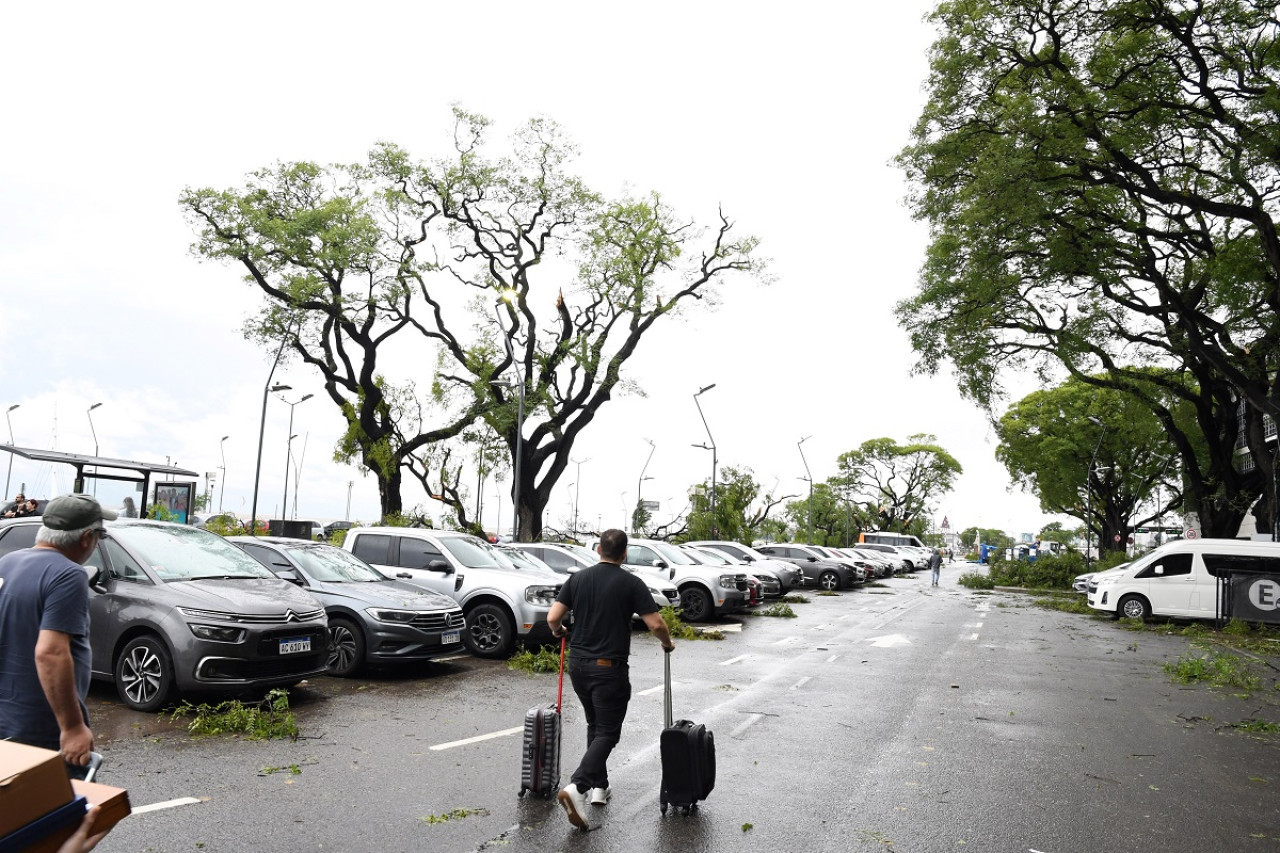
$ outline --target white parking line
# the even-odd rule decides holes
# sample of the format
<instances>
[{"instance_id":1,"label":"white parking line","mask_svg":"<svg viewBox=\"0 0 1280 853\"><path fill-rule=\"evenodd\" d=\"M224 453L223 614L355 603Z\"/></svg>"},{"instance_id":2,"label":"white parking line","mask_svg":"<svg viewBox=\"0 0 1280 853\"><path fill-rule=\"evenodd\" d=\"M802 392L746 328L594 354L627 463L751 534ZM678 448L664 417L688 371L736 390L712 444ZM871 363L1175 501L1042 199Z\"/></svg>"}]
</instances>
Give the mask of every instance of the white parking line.
<instances>
[{"instance_id":1,"label":"white parking line","mask_svg":"<svg viewBox=\"0 0 1280 853\"><path fill-rule=\"evenodd\" d=\"M970 628L979 629L983 627L984 622L978 622L976 623L965 623L963 627Z\"/></svg>"},{"instance_id":2,"label":"white parking line","mask_svg":"<svg viewBox=\"0 0 1280 853\"><path fill-rule=\"evenodd\" d=\"M975 634L970 635L969 639L973 641L975 641L979 639L979 634L977 633L973 633Z\"/></svg>"},{"instance_id":3,"label":"white parking line","mask_svg":"<svg viewBox=\"0 0 1280 853\"><path fill-rule=\"evenodd\" d=\"M807 676L800 679L800 680L790 687L791 691L797 689L801 687L808 682L812 678L809 676Z\"/></svg>"},{"instance_id":4,"label":"white parking line","mask_svg":"<svg viewBox=\"0 0 1280 853\"><path fill-rule=\"evenodd\" d=\"M176 799L132 808L130 814L135 815L186 805L202 802L198 799L193 797L185 797Z\"/></svg>"},{"instance_id":5,"label":"white parking line","mask_svg":"<svg viewBox=\"0 0 1280 853\"><path fill-rule=\"evenodd\" d=\"M826 659L826 663L832 663L836 661L839 657L839 655L832 655Z\"/></svg>"},{"instance_id":6,"label":"white parking line","mask_svg":"<svg viewBox=\"0 0 1280 853\"><path fill-rule=\"evenodd\" d=\"M730 737L736 737L741 734L752 725L762 719L763 715L759 714L750 714L747 719L730 733Z\"/></svg>"},{"instance_id":7,"label":"white parking line","mask_svg":"<svg viewBox=\"0 0 1280 853\"><path fill-rule=\"evenodd\" d=\"M772 644L775 645L784 645L796 642L800 639L799 637L789 636L777 641Z\"/></svg>"},{"instance_id":8,"label":"white parking line","mask_svg":"<svg viewBox=\"0 0 1280 853\"><path fill-rule=\"evenodd\" d=\"M501 737L522 733L524 729L523 726L508 729L477 736L462 740L435 745L429 747L429 751L439 751L447 749L471 744Z\"/></svg>"},{"instance_id":9,"label":"white parking line","mask_svg":"<svg viewBox=\"0 0 1280 853\"><path fill-rule=\"evenodd\" d=\"M745 654L720 662L719 665L724 666L731 665L746 659L750 656Z\"/></svg>"},{"instance_id":10,"label":"white parking line","mask_svg":"<svg viewBox=\"0 0 1280 853\"><path fill-rule=\"evenodd\" d=\"M637 695L649 695L663 690L663 685L660 684L650 688L638 692Z\"/></svg>"},{"instance_id":11,"label":"white parking line","mask_svg":"<svg viewBox=\"0 0 1280 853\"><path fill-rule=\"evenodd\" d=\"M469 658L473 656L469 654L460 654L458 655L434 659L438 662L446 662Z\"/></svg>"}]
</instances>

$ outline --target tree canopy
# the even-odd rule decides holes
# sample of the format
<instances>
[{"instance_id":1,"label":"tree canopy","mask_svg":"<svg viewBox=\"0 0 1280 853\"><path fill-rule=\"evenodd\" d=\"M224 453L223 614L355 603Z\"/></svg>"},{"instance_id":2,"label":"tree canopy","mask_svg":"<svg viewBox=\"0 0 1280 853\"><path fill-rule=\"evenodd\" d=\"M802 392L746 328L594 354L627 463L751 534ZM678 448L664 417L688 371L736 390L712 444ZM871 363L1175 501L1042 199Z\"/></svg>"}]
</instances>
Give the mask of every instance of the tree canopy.
<instances>
[{"instance_id":1,"label":"tree canopy","mask_svg":"<svg viewBox=\"0 0 1280 853\"><path fill-rule=\"evenodd\" d=\"M867 524L883 530L923 532L933 502L951 490L956 478L964 471L959 462L938 444L935 435L918 434L907 437L907 443L900 445L890 437L867 440L856 449L841 454L837 460L837 474L829 481L844 499L861 505Z\"/></svg>"},{"instance_id":2,"label":"tree canopy","mask_svg":"<svg viewBox=\"0 0 1280 853\"><path fill-rule=\"evenodd\" d=\"M384 516L401 511L401 474L405 470L452 509L460 526L471 527L462 470L472 456L492 455L484 439L459 440L477 422L497 434L511 460L521 539L538 539L544 511L576 440L605 402L628 386L622 370L654 323L666 315L713 295L722 281L765 274L755 238L741 236L724 213L707 229L678 215L655 194L609 198L587 187L569 168L575 151L551 121L535 118L515 134L511 154L491 155L488 119L455 108L453 156L424 164L391 143L377 145L363 164L327 166L292 162L255 172L241 189L187 189L180 200L199 236L193 250L201 257L239 265L264 299L264 311L246 322L246 334L270 346L284 342L285 351L322 375L326 393L349 425L336 456L359 462L377 475Z\"/></svg>"}]
</instances>

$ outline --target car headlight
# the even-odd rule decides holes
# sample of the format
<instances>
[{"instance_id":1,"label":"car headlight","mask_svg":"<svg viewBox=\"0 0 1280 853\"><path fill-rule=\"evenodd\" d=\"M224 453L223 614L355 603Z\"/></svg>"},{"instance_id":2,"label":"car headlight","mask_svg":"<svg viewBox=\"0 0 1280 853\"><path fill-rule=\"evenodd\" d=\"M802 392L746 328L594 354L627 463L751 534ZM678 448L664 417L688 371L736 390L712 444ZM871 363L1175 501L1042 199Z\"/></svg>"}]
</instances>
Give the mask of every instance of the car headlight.
<instances>
[{"instance_id":1,"label":"car headlight","mask_svg":"<svg viewBox=\"0 0 1280 853\"><path fill-rule=\"evenodd\" d=\"M418 614L418 611L407 610L376 608L367 608L366 611L374 620L381 622L395 624L410 624Z\"/></svg>"},{"instance_id":2,"label":"car headlight","mask_svg":"<svg viewBox=\"0 0 1280 853\"><path fill-rule=\"evenodd\" d=\"M736 588L737 584L735 576L730 574L729 574L719 576L718 582L721 587L728 589L732 589Z\"/></svg>"},{"instance_id":3,"label":"car headlight","mask_svg":"<svg viewBox=\"0 0 1280 853\"><path fill-rule=\"evenodd\" d=\"M526 601L532 604L550 607L555 601L558 589L556 586L531 586L526 588L525 595Z\"/></svg>"},{"instance_id":4,"label":"car headlight","mask_svg":"<svg viewBox=\"0 0 1280 853\"><path fill-rule=\"evenodd\" d=\"M210 641L229 643L238 643L243 642L247 633L245 629L237 627L218 626L189 623L188 627L197 638Z\"/></svg>"}]
</instances>

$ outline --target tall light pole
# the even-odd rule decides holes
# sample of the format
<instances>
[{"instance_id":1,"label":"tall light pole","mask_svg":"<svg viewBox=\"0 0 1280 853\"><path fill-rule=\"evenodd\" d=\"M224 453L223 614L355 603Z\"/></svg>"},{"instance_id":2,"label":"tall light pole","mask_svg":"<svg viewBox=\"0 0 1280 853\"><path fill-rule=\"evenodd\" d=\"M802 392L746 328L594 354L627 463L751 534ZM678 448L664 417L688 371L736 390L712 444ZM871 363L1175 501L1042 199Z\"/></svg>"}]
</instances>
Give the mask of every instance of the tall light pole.
<instances>
[{"instance_id":1,"label":"tall light pole","mask_svg":"<svg viewBox=\"0 0 1280 853\"><path fill-rule=\"evenodd\" d=\"M282 384L270 385L264 386L264 391L257 456L253 496L251 510L250 535L256 536L256 511L260 481L260 474L263 440L265 429L265 416L268 399L270 393L288 390L292 390L290 385ZM276 367L273 365L272 373Z\"/></svg>"},{"instance_id":2,"label":"tall light pole","mask_svg":"<svg viewBox=\"0 0 1280 853\"><path fill-rule=\"evenodd\" d=\"M518 393L518 405L516 439L514 466L513 511L513 527L512 540L516 542L520 541L519 537L521 474L523 438L523 417L525 394L525 378L517 367L518 384L515 386ZM502 305L504 301L511 307L517 295L515 291L509 290L503 292L500 299L495 305L495 311L508 360L516 367L516 362L510 337L502 322ZM503 387L512 387L508 384L496 382L491 383Z\"/></svg>"},{"instance_id":3,"label":"tall light pole","mask_svg":"<svg viewBox=\"0 0 1280 853\"><path fill-rule=\"evenodd\" d=\"M284 482L284 494L281 509L282 518L288 518L288 493L289 473L291 462L291 450L292 440L297 437L292 431L294 408L299 404L311 398L313 394L308 393L296 401L291 403L283 397L278 398L290 407L286 461L286 472Z\"/></svg>"},{"instance_id":4,"label":"tall light pole","mask_svg":"<svg viewBox=\"0 0 1280 853\"><path fill-rule=\"evenodd\" d=\"M812 508L813 482L810 470L802 448L803 443L813 436L809 435L804 437L797 442L797 446L801 456L806 472L806 476L809 486L808 505L807 509L808 523L807 543L812 545Z\"/></svg>"},{"instance_id":5,"label":"tall light pole","mask_svg":"<svg viewBox=\"0 0 1280 853\"><path fill-rule=\"evenodd\" d=\"M11 422L10 413L20 407L20 404L12 404L6 411L6 420L8 424L9 436L9 443L12 448L14 441ZM13 455L11 451L9 454L8 471L6 478L5 496L7 500L11 496L9 491L11 478Z\"/></svg>"},{"instance_id":6,"label":"tall light pole","mask_svg":"<svg viewBox=\"0 0 1280 853\"><path fill-rule=\"evenodd\" d=\"M578 534L579 514L578 516L581 478L581 465L592 460L589 459L585 460L569 460L576 464L577 468L577 476L575 486L575 491L573 511L573 531L575 540Z\"/></svg>"},{"instance_id":7,"label":"tall light pole","mask_svg":"<svg viewBox=\"0 0 1280 853\"><path fill-rule=\"evenodd\" d=\"M1101 427L1101 431L1090 461L1086 479L1086 572L1090 568L1092 544L1092 503L1093 481L1095 474L1096 458L1106 431L1106 426L1097 416L1089 415L1086 419Z\"/></svg>"},{"instance_id":8,"label":"tall light pole","mask_svg":"<svg viewBox=\"0 0 1280 853\"><path fill-rule=\"evenodd\" d=\"M642 512L642 485L644 481L653 478L645 476L646 471L653 454L656 449L656 444L650 439L645 439L650 444L651 450L642 469L638 482L637 491L637 501L636 510L633 520L633 534L639 533L639 519Z\"/></svg>"},{"instance_id":9,"label":"tall light pole","mask_svg":"<svg viewBox=\"0 0 1280 853\"><path fill-rule=\"evenodd\" d=\"M702 388L692 396L708 435L710 446L699 444L693 446L709 449L712 453L711 511L712 540L718 538L718 530L716 510L717 474L718 461L716 445L698 400L700 395L715 387L715 382Z\"/></svg>"},{"instance_id":10,"label":"tall light pole","mask_svg":"<svg viewBox=\"0 0 1280 853\"><path fill-rule=\"evenodd\" d=\"M86 412L95 444L94 445L94 456L97 457L99 453L99 446L92 418L92 411L103 404L99 402L91 405Z\"/></svg>"},{"instance_id":11,"label":"tall light pole","mask_svg":"<svg viewBox=\"0 0 1280 853\"><path fill-rule=\"evenodd\" d=\"M225 481L226 475L225 452L225 442L230 436L222 436L220 443L220 451L222 462L220 467L221 479L219 505L218 512L222 513L223 498L225 494Z\"/></svg>"}]
</instances>

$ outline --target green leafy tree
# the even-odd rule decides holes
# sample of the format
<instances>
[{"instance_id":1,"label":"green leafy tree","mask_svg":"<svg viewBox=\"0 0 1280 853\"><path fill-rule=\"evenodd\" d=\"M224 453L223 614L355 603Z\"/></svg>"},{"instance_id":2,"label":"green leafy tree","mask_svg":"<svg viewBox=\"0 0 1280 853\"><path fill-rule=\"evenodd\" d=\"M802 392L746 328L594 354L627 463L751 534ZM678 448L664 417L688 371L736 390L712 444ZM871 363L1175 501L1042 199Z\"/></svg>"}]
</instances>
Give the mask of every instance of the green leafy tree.
<instances>
[{"instance_id":1,"label":"green leafy tree","mask_svg":"<svg viewBox=\"0 0 1280 853\"><path fill-rule=\"evenodd\" d=\"M248 335L268 346L283 342L286 352L322 374L327 394L349 424L337 458L358 461L377 475L384 516L402 510L401 479L404 470L450 506L460 526L469 527L461 453L454 450L462 433L480 419L500 437L514 461L512 483L522 540L540 537L543 513L578 437L614 393L639 390L625 380L622 370L654 323L691 303L711 298L722 281L764 274L755 239L740 236L723 212L713 227L701 228L673 211L657 194L608 199L590 189L568 169L574 152L553 122L536 118L516 133L511 155L490 155L487 119L456 108L452 157L421 164L393 144L378 145L365 164L323 167L307 163L286 164L254 174L244 188L186 190L180 200L199 236L194 250L202 257L239 265L264 299L264 310L245 325ZM391 378L385 366L407 360L434 368L429 384Z\"/></svg>"},{"instance_id":2,"label":"green leafy tree","mask_svg":"<svg viewBox=\"0 0 1280 853\"><path fill-rule=\"evenodd\" d=\"M690 507L687 530L679 537L685 541L717 539L749 543L760 537L762 528L770 521L770 515L791 496L776 496L770 492L764 492L750 469L726 466L720 470L716 486L715 516L711 513L710 478L690 490Z\"/></svg>"},{"instance_id":3,"label":"green leafy tree","mask_svg":"<svg viewBox=\"0 0 1280 853\"><path fill-rule=\"evenodd\" d=\"M965 394L989 407L1002 396L1001 379L1011 371L1037 371L1047 386L1065 371L1078 380L1135 394L1151 405L1179 453L1188 503L1208 535L1231 535L1264 484L1274 483L1262 415L1280 415L1278 310L1280 306L1280 235L1273 218L1278 183L1273 99L1280 65L1272 7L1240 0L1184 4L1165 0L1083 3L1066 0L958 0L941 4L932 18L940 33L932 52L928 104L900 161L915 187L912 208L932 229L920 290L898 308L926 373L949 361ZM1191 407L1208 449L1202 456L1176 425L1175 395ZM1236 439L1241 437L1253 456L1252 470L1236 464Z\"/></svg>"},{"instance_id":4,"label":"green leafy tree","mask_svg":"<svg viewBox=\"0 0 1280 853\"><path fill-rule=\"evenodd\" d=\"M877 525L877 529L920 535L926 531L928 511L931 503L950 491L956 479L963 471L959 462L937 443L933 435L917 434L908 437L907 443L900 445L891 438L870 439L857 449L841 454L837 459L838 472L831 482L839 483L838 490L845 499L860 503L866 524Z\"/></svg>"},{"instance_id":5,"label":"green leafy tree","mask_svg":"<svg viewBox=\"0 0 1280 853\"><path fill-rule=\"evenodd\" d=\"M1168 490L1172 495L1164 510L1181 504L1180 482L1175 451L1161 422L1139 397L1073 380L1053 388L1036 391L1014 404L995 425L1000 442L995 454L1023 490L1036 494L1045 513L1072 515L1086 525L1101 554L1112 547L1117 535L1123 541L1134 526L1154 520L1155 513L1145 517L1139 514L1157 488Z\"/></svg>"},{"instance_id":6,"label":"green leafy tree","mask_svg":"<svg viewBox=\"0 0 1280 853\"><path fill-rule=\"evenodd\" d=\"M1001 547L1008 547L1014 545L1014 539L1002 530L991 528L980 528L975 526L964 529L960 534L960 542L965 549L973 550L975 541L979 541L983 544Z\"/></svg>"}]
</instances>

